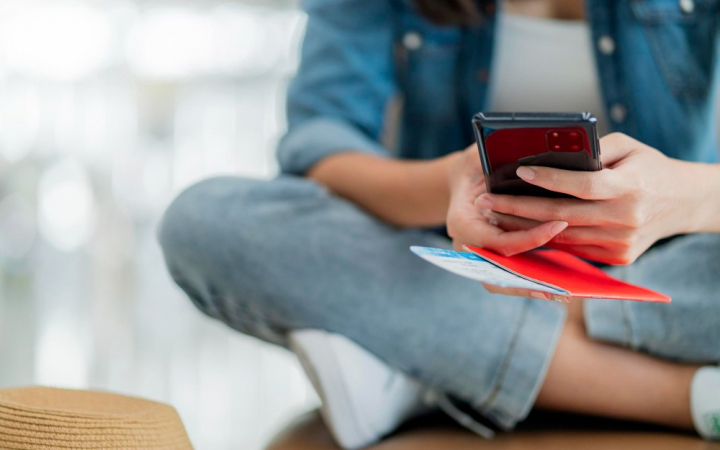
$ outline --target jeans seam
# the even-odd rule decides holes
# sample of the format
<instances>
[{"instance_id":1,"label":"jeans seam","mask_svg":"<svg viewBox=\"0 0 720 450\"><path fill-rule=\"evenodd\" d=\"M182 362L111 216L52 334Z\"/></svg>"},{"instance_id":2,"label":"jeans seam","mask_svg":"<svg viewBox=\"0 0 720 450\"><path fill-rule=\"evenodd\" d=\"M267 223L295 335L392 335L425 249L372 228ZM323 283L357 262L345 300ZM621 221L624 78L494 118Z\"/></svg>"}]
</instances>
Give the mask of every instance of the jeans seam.
<instances>
[{"instance_id":1,"label":"jeans seam","mask_svg":"<svg viewBox=\"0 0 720 450\"><path fill-rule=\"evenodd\" d=\"M626 341L629 347L634 348L636 347L633 334L632 325L627 305L625 302L621 303L622 309L621 307L624 328L625 326Z\"/></svg>"},{"instance_id":2,"label":"jeans seam","mask_svg":"<svg viewBox=\"0 0 720 450\"><path fill-rule=\"evenodd\" d=\"M529 307L528 301L526 298L526 302L517 325L512 336L511 341L498 373L498 376L492 391L485 401L478 406L477 407L482 410L488 409L496 399L502 390L505 378L510 367L513 355L517 347L522 328L526 320Z\"/></svg>"}]
</instances>

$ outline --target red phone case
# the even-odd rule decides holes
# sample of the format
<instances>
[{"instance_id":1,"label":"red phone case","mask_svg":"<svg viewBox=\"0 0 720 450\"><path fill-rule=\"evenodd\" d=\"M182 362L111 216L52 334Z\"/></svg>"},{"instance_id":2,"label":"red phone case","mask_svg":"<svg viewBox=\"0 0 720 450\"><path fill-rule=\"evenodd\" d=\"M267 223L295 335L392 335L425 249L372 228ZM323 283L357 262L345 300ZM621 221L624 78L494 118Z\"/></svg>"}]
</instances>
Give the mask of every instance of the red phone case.
<instances>
[{"instance_id":1,"label":"red phone case","mask_svg":"<svg viewBox=\"0 0 720 450\"><path fill-rule=\"evenodd\" d=\"M542 166L574 171L596 171L602 168L595 117L588 113L492 113L480 112L473 119L473 123L488 191L492 193L512 195L523 195L553 197L566 197L568 195L547 190L525 182L515 174L519 166Z\"/></svg>"}]
</instances>

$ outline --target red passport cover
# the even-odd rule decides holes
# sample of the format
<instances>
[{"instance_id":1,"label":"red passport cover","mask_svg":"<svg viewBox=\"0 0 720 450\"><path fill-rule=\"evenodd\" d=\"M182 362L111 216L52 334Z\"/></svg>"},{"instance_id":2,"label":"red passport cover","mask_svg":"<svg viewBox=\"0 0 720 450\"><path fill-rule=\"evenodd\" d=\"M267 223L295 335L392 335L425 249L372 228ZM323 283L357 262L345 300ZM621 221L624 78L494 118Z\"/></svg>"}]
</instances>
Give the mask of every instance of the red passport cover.
<instances>
[{"instance_id":1,"label":"red passport cover","mask_svg":"<svg viewBox=\"0 0 720 450\"><path fill-rule=\"evenodd\" d=\"M465 246L467 250L506 270L531 280L567 291L571 297L630 300L649 302L670 303L671 298L663 294L619 280L610 276L600 269L576 257L565 252L553 250L538 250L507 257L502 256L483 248L472 246Z\"/></svg>"}]
</instances>

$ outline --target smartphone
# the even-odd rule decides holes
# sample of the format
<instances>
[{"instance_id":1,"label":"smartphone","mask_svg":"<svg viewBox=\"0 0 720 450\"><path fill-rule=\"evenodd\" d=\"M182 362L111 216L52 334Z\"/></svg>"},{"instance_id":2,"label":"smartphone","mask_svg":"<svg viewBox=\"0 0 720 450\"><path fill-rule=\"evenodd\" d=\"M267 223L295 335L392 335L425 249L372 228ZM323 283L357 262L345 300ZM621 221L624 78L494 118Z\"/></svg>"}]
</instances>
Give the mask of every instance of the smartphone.
<instances>
[{"instance_id":1,"label":"smartphone","mask_svg":"<svg viewBox=\"0 0 720 450\"><path fill-rule=\"evenodd\" d=\"M568 197L568 195L551 191L530 184L517 177L516 172L519 166L527 165L553 167L567 170L590 171L597 171L602 169L596 123L596 119L590 112L572 113L508 113L480 112L473 117L473 125L477 140L488 192L502 194L551 197Z\"/></svg>"}]
</instances>

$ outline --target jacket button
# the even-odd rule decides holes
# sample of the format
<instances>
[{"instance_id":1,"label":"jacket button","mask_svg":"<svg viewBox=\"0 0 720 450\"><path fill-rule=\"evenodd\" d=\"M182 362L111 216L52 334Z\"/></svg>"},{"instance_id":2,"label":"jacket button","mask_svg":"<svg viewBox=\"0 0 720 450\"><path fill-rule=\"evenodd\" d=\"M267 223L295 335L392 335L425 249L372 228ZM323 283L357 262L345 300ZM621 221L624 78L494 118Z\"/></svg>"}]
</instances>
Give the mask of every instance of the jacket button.
<instances>
[{"instance_id":1,"label":"jacket button","mask_svg":"<svg viewBox=\"0 0 720 450\"><path fill-rule=\"evenodd\" d=\"M412 31L406 33L403 37L402 41L404 46L409 50L417 50L421 48L423 44L423 40L421 35L416 32Z\"/></svg>"},{"instance_id":2,"label":"jacket button","mask_svg":"<svg viewBox=\"0 0 720 450\"><path fill-rule=\"evenodd\" d=\"M615 49L615 41L612 37L607 35L602 35L598 40L598 48L601 53L605 55L610 55L614 53Z\"/></svg>"},{"instance_id":3,"label":"jacket button","mask_svg":"<svg viewBox=\"0 0 720 450\"><path fill-rule=\"evenodd\" d=\"M485 83L489 81L490 77L490 73L488 69L479 69L477 72L477 77L478 81Z\"/></svg>"},{"instance_id":4,"label":"jacket button","mask_svg":"<svg viewBox=\"0 0 720 450\"><path fill-rule=\"evenodd\" d=\"M686 14L691 14L695 9L695 4L694 0L679 0L679 5L682 12Z\"/></svg>"},{"instance_id":5,"label":"jacket button","mask_svg":"<svg viewBox=\"0 0 720 450\"><path fill-rule=\"evenodd\" d=\"M616 123L620 123L624 122L627 116L627 111L624 105L620 104L621 103L616 103L611 106L610 111L610 117L612 121Z\"/></svg>"}]
</instances>

